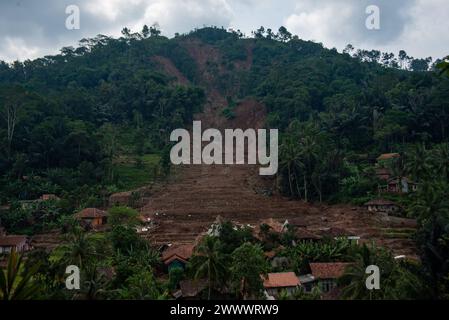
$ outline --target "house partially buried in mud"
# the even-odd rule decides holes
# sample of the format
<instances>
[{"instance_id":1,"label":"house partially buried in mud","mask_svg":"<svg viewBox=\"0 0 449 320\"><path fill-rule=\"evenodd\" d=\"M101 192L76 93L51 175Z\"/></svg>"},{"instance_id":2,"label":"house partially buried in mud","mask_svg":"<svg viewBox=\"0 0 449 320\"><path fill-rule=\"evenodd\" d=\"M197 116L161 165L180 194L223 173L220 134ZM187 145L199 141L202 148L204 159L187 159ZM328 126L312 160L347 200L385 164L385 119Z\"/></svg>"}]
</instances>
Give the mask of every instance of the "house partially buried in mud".
<instances>
[{"instance_id":1,"label":"house partially buried in mud","mask_svg":"<svg viewBox=\"0 0 449 320\"><path fill-rule=\"evenodd\" d=\"M392 201L384 199L376 199L368 202L363 205L367 208L368 212L379 213L394 214L400 210L400 208L397 204Z\"/></svg>"}]
</instances>

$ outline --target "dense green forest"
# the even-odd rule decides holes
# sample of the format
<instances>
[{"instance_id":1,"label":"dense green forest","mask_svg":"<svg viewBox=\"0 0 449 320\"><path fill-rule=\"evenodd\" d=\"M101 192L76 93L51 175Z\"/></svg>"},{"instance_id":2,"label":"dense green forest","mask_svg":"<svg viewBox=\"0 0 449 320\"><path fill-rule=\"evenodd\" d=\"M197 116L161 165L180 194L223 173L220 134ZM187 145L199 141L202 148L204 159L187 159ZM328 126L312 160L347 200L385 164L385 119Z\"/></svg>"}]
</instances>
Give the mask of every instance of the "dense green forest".
<instances>
[{"instance_id":1,"label":"dense green forest","mask_svg":"<svg viewBox=\"0 0 449 320\"><path fill-rule=\"evenodd\" d=\"M413 59L402 50L396 58L393 54L360 50L348 46L344 53L325 48L321 44L302 40L281 27L277 33L260 27L251 37L217 28L204 28L168 39L155 28L146 28L139 34L124 28L122 37L117 39L101 35L91 39L83 39L77 48L63 48L60 54L29 61L0 65L0 204L12 203L13 208L2 216L2 224L11 232L32 233L59 226L78 209L90 206L103 206L105 197L116 191L124 191L140 185L129 185L126 175L133 171L135 177L147 172L142 185L169 174L169 135L173 129L191 125L194 114L201 111L207 99L208 86L214 87L231 102L252 96L264 103L268 111L267 127L281 129L280 170L277 178L280 191L284 196L313 202L352 203L361 204L377 195L378 181L373 169L378 154L393 152L403 155L391 168L398 176L408 176L420 185L419 192L395 198L406 206L405 215L418 219L420 227L417 236L424 269L419 271L408 268L393 270L401 276L418 277L421 283L430 283L421 292L403 293L408 284L392 281L391 297L447 297L449 268L449 146L449 78L446 64L442 59L430 66L431 59ZM148 284L155 281L149 269L129 270L129 261L138 259L143 251L151 262L152 254L129 229L116 227L111 235L113 250L123 245L132 252L114 257L121 283L139 283L140 278L148 278ZM205 86L196 62L185 47L198 42L214 47L223 56L221 65L208 64L209 72L219 74ZM261 255L259 245L220 239L222 245L236 246L224 254L236 274L246 272L238 256L253 257L256 264ZM182 85L160 70L154 56L168 58L191 83ZM46 193L59 195L63 201L46 203L31 212L20 207L16 201L35 199ZM385 253L361 248L357 255L372 255L388 265L393 259ZM135 297L139 294L123 290L114 292L113 297ZM218 244L209 239L201 247L210 254ZM163 291L152 285L151 298L163 298ZM235 63L248 61L250 54L252 62L249 69L235 67ZM76 243L84 243L84 235L77 234L75 229L71 235ZM227 112L232 117L233 102L229 104ZM74 258L65 250L64 259ZM94 240L101 246L103 238ZM205 261L192 261L199 265Z\"/></svg>"}]
</instances>

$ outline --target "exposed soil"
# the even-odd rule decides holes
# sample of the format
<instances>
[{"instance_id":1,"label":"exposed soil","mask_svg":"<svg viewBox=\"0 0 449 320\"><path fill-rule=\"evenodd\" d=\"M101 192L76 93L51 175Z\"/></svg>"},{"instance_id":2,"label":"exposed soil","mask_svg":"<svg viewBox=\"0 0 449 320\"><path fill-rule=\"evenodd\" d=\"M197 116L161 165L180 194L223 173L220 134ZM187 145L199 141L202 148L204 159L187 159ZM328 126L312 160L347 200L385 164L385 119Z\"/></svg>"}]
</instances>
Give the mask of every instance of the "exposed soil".
<instances>
[{"instance_id":1,"label":"exposed soil","mask_svg":"<svg viewBox=\"0 0 449 320\"><path fill-rule=\"evenodd\" d=\"M175 83L178 84L183 85L187 85L189 84L189 80L178 70L171 60L168 59L162 56L155 56L151 59L161 67L162 71L171 76L176 80Z\"/></svg>"},{"instance_id":2,"label":"exposed soil","mask_svg":"<svg viewBox=\"0 0 449 320\"><path fill-rule=\"evenodd\" d=\"M158 193L153 195L148 203L141 209L141 213L155 222L156 226L144 236L157 244L178 243L191 243L203 232L207 231L218 215L227 220L256 227L262 219L273 218L283 222L287 220L299 221L311 231L324 231L328 228L343 228L350 234L361 237L361 241L372 241L389 248L398 255L416 256L413 240L403 234L404 229L414 229L414 221L396 218L393 222L387 218L372 214L363 208L341 205L335 206L311 204L300 201L292 201L275 194L270 196L270 190L275 182L269 178L261 178L258 174L258 167L249 165L189 165L174 168L176 178L170 182ZM263 128L265 121L265 107L254 99L247 99L240 103L235 110L236 119L226 120L221 113L227 102L216 88L207 87L208 102L203 113L196 116L196 119L201 120L203 129L214 128L222 130L226 128ZM193 45L188 47L190 53L197 63L203 75L203 82L212 83L211 74L207 71L208 59L219 63L219 53L211 47ZM178 73L171 71L172 75Z\"/></svg>"}]
</instances>

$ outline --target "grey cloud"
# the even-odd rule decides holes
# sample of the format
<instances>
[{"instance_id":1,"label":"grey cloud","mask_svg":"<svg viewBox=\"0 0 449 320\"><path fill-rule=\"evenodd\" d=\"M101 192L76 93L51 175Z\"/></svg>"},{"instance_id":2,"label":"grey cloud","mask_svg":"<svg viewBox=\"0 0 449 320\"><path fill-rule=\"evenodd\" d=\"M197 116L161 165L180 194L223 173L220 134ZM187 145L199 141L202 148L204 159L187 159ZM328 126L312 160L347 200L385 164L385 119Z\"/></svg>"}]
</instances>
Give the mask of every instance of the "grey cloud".
<instances>
[{"instance_id":1,"label":"grey cloud","mask_svg":"<svg viewBox=\"0 0 449 320\"><path fill-rule=\"evenodd\" d=\"M282 2L273 0L72 0L1 0L0 5L0 59L9 60L31 58L57 52L63 46L76 44L81 38L94 36L100 33L110 35L118 35L122 27L128 26L134 30L140 28L145 24L159 23L165 35L171 36L176 32L187 32L193 28L205 25L214 25L241 29L248 34L261 25L273 28L285 25L301 37L321 42L328 46L340 48L349 42L358 47L395 49L399 46L418 55L442 56L447 53L441 43L447 43L448 39L449 11L444 0L288 0ZM373 4L379 6L381 13L381 31L372 31L365 29L365 7ZM72 4L78 5L81 10L81 30L66 30L65 25L66 16L65 8ZM432 17L438 17L439 24L432 25Z\"/></svg>"}]
</instances>

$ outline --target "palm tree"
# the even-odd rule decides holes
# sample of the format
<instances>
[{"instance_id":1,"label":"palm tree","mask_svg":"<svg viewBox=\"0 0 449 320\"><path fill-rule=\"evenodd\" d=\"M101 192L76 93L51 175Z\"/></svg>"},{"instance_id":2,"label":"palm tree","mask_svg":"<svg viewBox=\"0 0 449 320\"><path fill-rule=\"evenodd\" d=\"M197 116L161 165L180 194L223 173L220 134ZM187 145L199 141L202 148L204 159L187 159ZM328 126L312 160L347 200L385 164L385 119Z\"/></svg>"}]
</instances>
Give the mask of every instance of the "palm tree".
<instances>
[{"instance_id":1,"label":"palm tree","mask_svg":"<svg viewBox=\"0 0 449 320\"><path fill-rule=\"evenodd\" d=\"M449 144L447 143L443 143L445 144L438 145L435 150L433 156L433 160L434 158L436 172L440 173L442 178L448 180L449 180Z\"/></svg>"},{"instance_id":2,"label":"palm tree","mask_svg":"<svg viewBox=\"0 0 449 320\"><path fill-rule=\"evenodd\" d=\"M33 281L33 277L37 272L39 265L35 265L30 268L24 268L23 255L18 255L14 249L9 256L7 267L4 271L0 269L0 300L28 300L33 298L38 291L38 287L37 283Z\"/></svg>"},{"instance_id":3,"label":"palm tree","mask_svg":"<svg viewBox=\"0 0 449 320\"><path fill-rule=\"evenodd\" d=\"M345 299L352 299L350 300L359 299L372 299L371 291L367 290L365 282L367 276L365 272L367 267L373 263L374 259L372 252L365 244L360 251L357 262L352 265L348 267L345 273L339 280L340 284L344 286L342 292L342 297Z\"/></svg>"},{"instance_id":4,"label":"palm tree","mask_svg":"<svg viewBox=\"0 0 449 320\"><path fill-rule=\"evenodd\" d=\"M82 229L78 227L74 227L69 235L68 244L61 246L63 253L63 258L67 264L72 264L77 265L80 269L85 265L88 260L92 258L95 253L95 249L91 240L90 240Z\"/></svg>"},{"instance_id":5,"label":"palm tree","mask_svg":"<svg viewBox=\"0 0 449 320\"><path fill-rule=\"evenodd\" d=\"M440 285L448 273L449 269L449 256L447 248L447 230L449 230L449 210L448 191L447 183L435 181L428 183L424 183L420 188L415 201L412 205L410 210L414 217L416 217L420 226L417 236L418 244L420 247L423 262L429 272L431 280L431 287L434 288L434 296L439 298L440 292Z\"/></svg>"},{"instance_id":6,"label":"palm tree","mask_svg":"<svg viewBox=\"0 0 449 320\"><path fill-rule=\"evenodd\" d=\"M196 253L191 262L191 267L194 272L195 279L205 278L206 277L208 281L208 298L210 301L212 288L216 287L221 282L222 284L226 274L226 270L223 257L220 251L220 241L214 237L207 236L196 249Z\"/></svg>"},{"instance_id":7,"label":"palm tree","mask_svg":"<svg viewBox=\"0 0 449 320\"><path fill-rule=\"evenodd\" d=\"M307 127L303 132L304 137L300 141L301 157L303 160L299 162L302 164L301 167L303 170L304 197L306 202L308 201L308 189L307 176L311 175L312 167L315 164L318 157L317 152L317 145L315 137L313 134L313 127Z\"/></svg>"},{"instance_id":8,"label":"palm tree","mask_svg":"<svg viewBox=\"0 0 449 320\"><path fill-rule=\"evenodd\" d=\"M428 175L430 170L429 163L429 158L428 153L424 145L417 145L412 151L408 153L405 165L405 171L418 181L425 179Z\"/></svg>"},{"instance_id":9,"label":"palm tree","mask_svg":"<svg viewBox=\"0 0 449 320\"><path fill-rule=\"evenodd\" d=\"M297 190L296 192L293 186L292 178L294 173L301 164L299 160L299 156L298 145L294 140L293 136L289 135L284 138L283 142L280 147L281 160L280 165L282 171L287 170L288 179L290 192L291 197L294 197L295 193L297 192L300 197L300 192L298 188L298 184L297 179L295 179Z\"/></svg>"}]
</instances>

